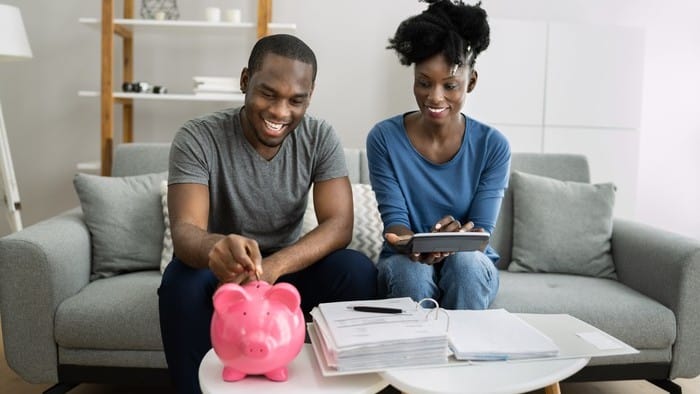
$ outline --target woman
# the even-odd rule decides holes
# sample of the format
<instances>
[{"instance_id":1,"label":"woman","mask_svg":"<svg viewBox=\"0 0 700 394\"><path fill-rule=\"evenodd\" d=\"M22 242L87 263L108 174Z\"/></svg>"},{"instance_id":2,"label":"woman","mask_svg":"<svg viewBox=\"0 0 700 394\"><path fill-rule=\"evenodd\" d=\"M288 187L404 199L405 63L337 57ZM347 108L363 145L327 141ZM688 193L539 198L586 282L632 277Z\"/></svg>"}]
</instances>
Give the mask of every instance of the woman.
<instances>
[{"instance_id":1,"label":"woman","mask_svg":"<svg viewBox=\"0 0 700 394\"><path fill-rule=\"evenodd\" d=\"M498 271L495 264L499 257L489 245L484 251L411 254L400 251L399 242L412 234L424 232L493 231L507 184L510 164L510 149L506 138L497 130L464 115L461 111L468 93L474 89L478 76L474 67L476 57L489 46L489 29L486 12L477 4L473 6L447 0L428 0L429 7L420 14L404 20L399 26L388 48L396 51L402 65L414 65L414 95L419 109L384 120L375 125L368 135L367 148L371 183L376 195L384 226L385 244L378 263L380 295L386 297L432 298L448 309L486 309L498 292Z\"/></svg>"}]
</instances>

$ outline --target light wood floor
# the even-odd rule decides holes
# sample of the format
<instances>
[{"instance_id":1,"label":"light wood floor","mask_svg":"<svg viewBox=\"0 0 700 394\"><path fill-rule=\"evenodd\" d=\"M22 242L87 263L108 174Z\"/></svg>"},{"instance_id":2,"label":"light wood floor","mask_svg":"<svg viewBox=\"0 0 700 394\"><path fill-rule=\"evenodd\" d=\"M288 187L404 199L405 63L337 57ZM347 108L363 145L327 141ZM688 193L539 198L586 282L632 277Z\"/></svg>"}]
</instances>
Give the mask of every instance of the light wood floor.
<instances>
[{"instance_id":1,"label":"light wood floor","mask_svg":"<svg viewBox=\"0 0 700 394\"><path fill-rule=\"evenodd\" d=\"M664 391L645 381L627 381L623 382L561 383L561 394L663 394ZM4 348L0 334L0 393L25 394L32 394L41 393L51 386L43 384L30 384L23 381L9 368L4 356ZM159 394L165 394L169 391L150 388L127 387L111 385L83 384L70 391L70 394ZM678 379L674 381L683 388L683 394L700 394L700 377L693 379ZM545 390L538 390L528 394L542 394Z\"/></svg>"}]
</instances>

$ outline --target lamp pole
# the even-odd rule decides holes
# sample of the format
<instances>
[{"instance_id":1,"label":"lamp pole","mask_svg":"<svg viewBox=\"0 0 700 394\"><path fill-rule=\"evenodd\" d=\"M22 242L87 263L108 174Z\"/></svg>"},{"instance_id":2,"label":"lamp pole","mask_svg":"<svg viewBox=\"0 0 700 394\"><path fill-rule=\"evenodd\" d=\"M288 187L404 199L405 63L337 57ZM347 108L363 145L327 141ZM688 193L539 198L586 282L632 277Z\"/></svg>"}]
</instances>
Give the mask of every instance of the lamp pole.
<instances>
[{"instance_id":1,"label":"lamp pole","mask_svg":"<svg viewBox=\"0 0 700 394\"><path fill-rule=\"evenodd\" d=\"M0 4L0 61L10 61L28 59L33 56L29 44L19 8L8 5ZM3 195L3 201L7 210L7 216L11 227L14 232L23 229L20 214L21 206L18 189L11 157L9 144L1 104L0 106L0 177L2 181Z\"/></svg>"},{"instance_id":2,"label":"lamp pole","mask_svg":"<svg viewBox=\"0 0 700 394\"><path fill-rule=\"evenodd\" d=\"M21 204L13 166L10 151L2 110L2 106L0 101L0 175L2 179L2 183L4 194L4 200L7 210L7 215L12 231L15 232L22 230L22 223L20 215Z\"/></svg>"}]
</instances>

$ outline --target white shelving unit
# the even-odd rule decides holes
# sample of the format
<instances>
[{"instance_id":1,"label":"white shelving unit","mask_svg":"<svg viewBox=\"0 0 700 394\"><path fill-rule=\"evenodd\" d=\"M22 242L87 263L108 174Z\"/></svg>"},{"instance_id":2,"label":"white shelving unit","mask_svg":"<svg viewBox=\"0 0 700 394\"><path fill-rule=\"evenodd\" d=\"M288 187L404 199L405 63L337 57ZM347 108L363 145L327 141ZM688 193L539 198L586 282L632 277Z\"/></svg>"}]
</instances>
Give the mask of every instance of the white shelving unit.
<instances>
[{"instance_id":1,"label":"white shelving unit","mask_svg":"<svg viewBox=\"0 0 700 394\"><path fill-rule=\"evenodd\" d=\"M239 93L231 94L199 94L180 92L171 92L163 94L139 93L130 93L118 91L123 81L133 82L133 51L135 36L140 33L169 34L175 32L183 32L187 34L229 34L234 30L245 30L256 29L258 38L266 35L272 30L296 30L296 25L291 23L271 23L272 0L257 0L257 22L214 22L194 20L161 20L139 19L134 16L134 0L123 0L123 18L115 18L115 0L102 0L102 8L101 17L89 17L79 18L79 23L96 28L101 34L101 81L99 90L82 90L77 93L81 97L99 98L101 103L101 156L98 162L78 163L78 170L110 175L112 163L114 126L114 105L122 105L122 141L127 142L134 142L133 112L134 102L144 100L170 102L178 101L191 102L216 102L243 103L244 95ZM121 39L123 48L121 58L117 60L114 55L114 46L115 36ZM122 76L118 79L113 75L114 61L122 61Z\"/></svg>"},{"instance_id":2,"label":"white shelving unit","mask_svg":"<svg viewBox=\"0 0 700 394\"><path fill-rule=\"evenodd\" d=\"M202 32L209 32L217 30L240 29L249 29L254 28L258 25L252 22L242 22L238 23L228 22L214 22L191 20L165 20L127 19L120 18L112 20L115 25L131 28L133 32L165 32L170 29L191 29L194 33L196 29ZM290 23L271 23L266 24L269 30L296 30L296 24ZM99 29L102 21L98 18L84 17L86 18L79 18L79 22Z\"/></svg>"},{"instance_id":3,"label":"white shelving unit","mask_svg":"<svg viewBox=\"0 0 700 394\"><path fill-rule=\"evenodd\" d=\"M116 99L155 100L174 101L195 101L218 102L243 102L244 98L244 94L218 94L214 93L208 94L174 94L170 93L162 94L140 93L113 92L112 96ZM78 94L81 97L100 97L101 92L97 91L79 91Z\"/></svg>"}]
</instances>

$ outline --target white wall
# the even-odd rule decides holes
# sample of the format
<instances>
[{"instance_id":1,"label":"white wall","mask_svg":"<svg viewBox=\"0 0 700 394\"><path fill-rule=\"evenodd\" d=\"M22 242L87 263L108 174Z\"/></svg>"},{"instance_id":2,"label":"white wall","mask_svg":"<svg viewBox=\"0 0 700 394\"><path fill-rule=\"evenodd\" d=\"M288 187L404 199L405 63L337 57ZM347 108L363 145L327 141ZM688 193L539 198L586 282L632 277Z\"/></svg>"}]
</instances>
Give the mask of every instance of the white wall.
<instances>
[{"instance_id":1,"label":"white wall","mask_svg":"<svg viewBox=\"0 0 700 394\"><path fill-rule=\"evenodd\" d=\"M700 148L700 75L696 72L700 66L700 27L697 23L697 17L700 13L700 2L677 0L659 2L644 0L620 0L616 1L596 0L532 0L524 3L514 0L484 0L484 6L493 17L573 22L641 27L645 30L644 73L642 92L642 108L639 147L621 146L620 152L631 152L638 150L637 188L633 216L636 220L696 238L700 238L700 174L700 159L697 152ZM619 158L620 163L629 159L623 153ZM605 150L609 148L601 144L599 149Z\"/></svg>"},{"instance_id":2,"label":"white wall","mask_svg":"<svg viewBox=\"0 0 700 394\"><path fill-rule=\"evenodd\" d=\"M525 19L641 26L646 32L638 179L635 218L700 239L700 217L696 202L700 200L697 149L700 145L700 120L696 114L700 93L700 53L700 28L694 27L700 6L694 1L607 0L484 0L484 6L493 18ZM89 0L69 2L36 2L2 0L21 9L35 58L19 63L0 63L0 92L22 200L25 226L77 205L71 181L77 162L97 159L99 148L99 100L77 97L77 91L99 87L99 32L78 23L78 17L100 15L100 2ZM384 49L399 21L425 7L416 0L377 1L373 0L276 0L273 20L298 24L297 34L314 48L319 59L319 74L310 112L332 121L347 147L363 147L367 131L377 120L414 107L411 89L411 70L399 65L394 54ZM136 79L167 85L171 91L188 91L192 75L237 75L247 58L251 34L235 37L191 37L181 34L166 36L150 34L136 37ZM169 141L179 125L187 119L222 106L215 103L136 103L135 135L138 141ZM254 0L210 0L206 5L243 9L243 21L254 19ZM204 3L179 0L182 19L202 19ZM0 219L0 236L9 232L8 224Z\"/></svg>"}]
</instances>

